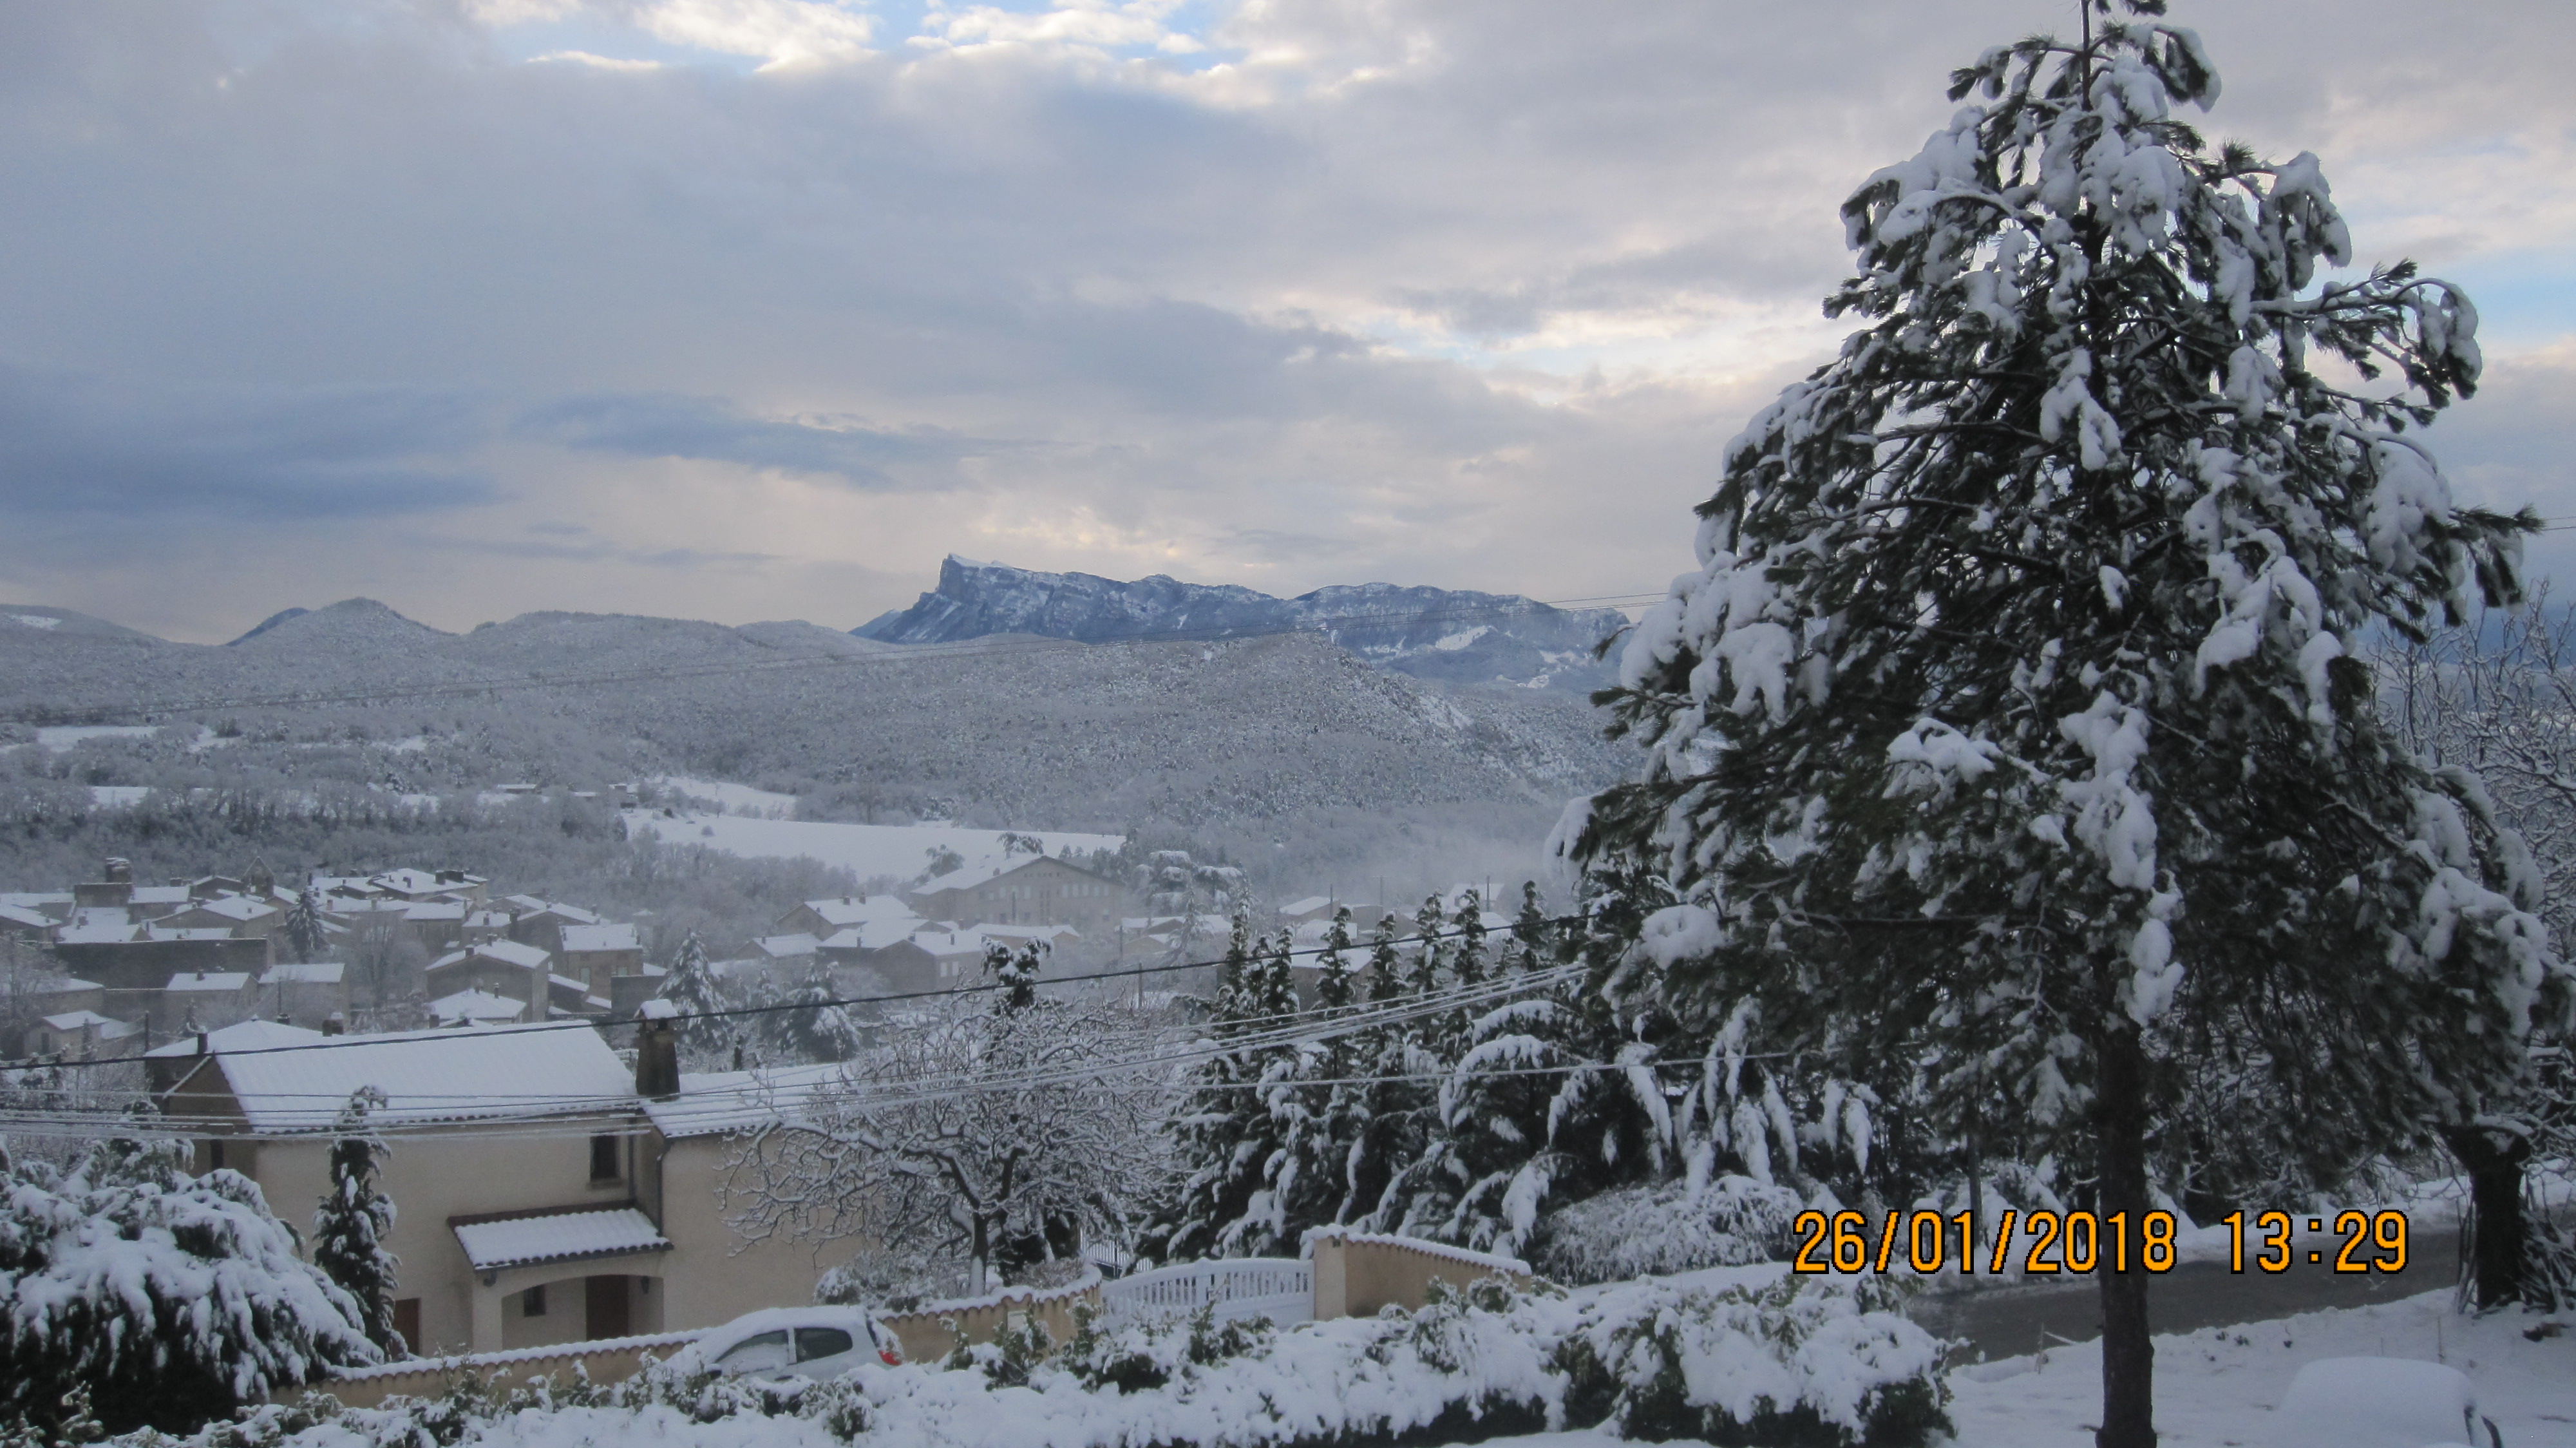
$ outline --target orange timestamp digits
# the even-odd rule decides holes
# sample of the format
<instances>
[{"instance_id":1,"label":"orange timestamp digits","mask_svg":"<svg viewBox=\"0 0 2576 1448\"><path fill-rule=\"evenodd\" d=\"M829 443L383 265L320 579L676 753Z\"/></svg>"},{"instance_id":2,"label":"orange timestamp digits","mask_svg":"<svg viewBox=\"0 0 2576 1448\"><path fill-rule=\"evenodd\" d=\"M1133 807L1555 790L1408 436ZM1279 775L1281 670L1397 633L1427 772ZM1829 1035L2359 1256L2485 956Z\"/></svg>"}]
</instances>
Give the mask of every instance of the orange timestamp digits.
<instances>
[{"instance_id":1,"label":"orange timestamp digits","mask_svg":"<svg viewBox=\"0 0 2576 1448\"><path fill-rule=\"evenodd\" d=\"M2338 1273L2401 1272L2407 1264L2411 1224L2404 1211L2382 1210L2372 1213L2346 1209L2333 1218L2332 1232L2343 1240L2329 1260L2324 1247L2305 1251L2305 1260ZM2266 1274L2287 1271L2301 1254L2291 1246L2295 1224L2290 1214L2278 1210L2262 1212L2250 1220L2255 1233L2263 1239L2263 1249L2252 1256L2253 1266ZM2242 1209L2219 1220L2231 1229L2231 1272L2247 1271L2247 1214ZM2306 1218L2306 1229L2314 1234L2326 1232L2325 1219L2320 1215ZM2372 1250L2363 1255L2366 1243Z\"/></svg>"},{"instance_id":2,"label":"orange timestamp digits","mask_svg":"<svg viewBox=\"0 0 2576 1448\"><path fill-rule=\"evenodd\" d=\"M2090 1273L2098 1270L2168 1272L2176 1265L2177 1218L2170 1211L2152 1210L2139 1217L2133 1239L2130 1214L2004 1210L1990 1250L1982 1248L1970 1211L1946 1216L1930 1210L1885 1213L1874 1226L1865 1212L1806 1210L1793 1219L1793 1231L1800 1239L1791 1267L1801 1274L1883 1272L1902 1266L1924 1274L1940 1271L1951 1264L1950 1249L1955 1239L1960 1272L2002 1274L2017 1266L2024 1274Z\"/></svg>"}]
</instances>

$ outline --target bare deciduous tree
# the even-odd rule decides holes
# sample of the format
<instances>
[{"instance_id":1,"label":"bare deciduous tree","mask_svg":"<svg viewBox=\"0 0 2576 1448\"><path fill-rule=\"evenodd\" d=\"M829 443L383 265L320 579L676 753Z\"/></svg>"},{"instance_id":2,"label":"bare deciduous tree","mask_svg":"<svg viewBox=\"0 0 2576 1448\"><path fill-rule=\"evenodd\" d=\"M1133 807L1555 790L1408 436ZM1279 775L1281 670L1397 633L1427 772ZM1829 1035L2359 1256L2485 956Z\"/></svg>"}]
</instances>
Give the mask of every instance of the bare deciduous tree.
<instances>
[{"instance_id":1,"label":"bare deciduous tree","mask_svg":"<svg viewBox=\"0 0 2576 1448\"><path fill-rule=\"evenodd\" d=\"M891 1044L846 1066L828 1087L805 1096L742 1141L732 1161L727 1194L734 1229L753 1241L782 1233L808 1240L863 1239L916 1276L961 1266L971 1289L985 1290L999 1271L1079 1256L1093 1243L1126 1238L1163 1154L1155 1131L1169 1087L1166 1075L1129 1064L1150 1055L1159 1028L1146 1017L1104 999L1046 1000L1034 993L1035 952L1003 964L1004 991L990 1000L959 999L890 1032Z\"/></svg>"}]
</instances>

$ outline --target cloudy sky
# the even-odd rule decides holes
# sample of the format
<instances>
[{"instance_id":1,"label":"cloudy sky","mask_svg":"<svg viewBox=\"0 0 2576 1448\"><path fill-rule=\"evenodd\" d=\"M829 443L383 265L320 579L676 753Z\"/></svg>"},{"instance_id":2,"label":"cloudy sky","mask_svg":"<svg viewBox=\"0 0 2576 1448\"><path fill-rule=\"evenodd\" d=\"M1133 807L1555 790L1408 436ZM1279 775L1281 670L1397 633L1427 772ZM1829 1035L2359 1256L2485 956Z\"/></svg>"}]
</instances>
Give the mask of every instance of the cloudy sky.
<instances>
[{"instance_id":1,"label":"cloudy sky","mask_svg":"<svg viewBox=\"0 0 2576 1448\"><path fill-rule=\"evenodd\" d=\"M944 553L1131 577L1153 572L1282 592L1370 579L1575 597L1652 590L1688 562L1688 512L1747 412L1834 344L1816 303L1844 265L1836 203L1947 118L1943 76L1987 44L2073 22L2073 4L2016 0L1021 0L86 0L0 9L0 600L74 607L181 639L222 640L276 609L366 594L446 629L546 608L852 625L927 588ZM2433 435L2471 494L2576 519L2562 430L2576 402L2576 19L2564 0L2178 0L2227 78L2210 130L2323 158L2365 260L2411 255L2470 288L2485 314L2490 386ZM2539 550L2541 563L2576 580L2575 530Z\"/></svg>"}]
</instances>

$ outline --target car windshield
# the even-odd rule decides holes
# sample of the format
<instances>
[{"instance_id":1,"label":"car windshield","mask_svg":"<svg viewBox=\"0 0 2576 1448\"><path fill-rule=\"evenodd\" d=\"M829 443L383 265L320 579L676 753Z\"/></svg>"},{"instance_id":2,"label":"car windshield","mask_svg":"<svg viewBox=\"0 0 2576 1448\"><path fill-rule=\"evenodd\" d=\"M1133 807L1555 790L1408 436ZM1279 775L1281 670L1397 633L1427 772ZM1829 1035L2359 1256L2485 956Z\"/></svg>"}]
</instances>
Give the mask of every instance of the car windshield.
<instances>
[{"instance_id":1,"label":"car windshield","mask_svg":"<svg viewBox=\"0 0 2576 1448\"><path fill-rule=\"evenodd\" d=\"M717 1371L730 1374L753 1372L785 1367L792 1361L787 1331L783 1329L755 1335L740 1342L721 1355L714 1364Z\"/></svg>"},{"instance_id":2,"label":"car windshield","mask_svg":"<svg viewBox=\"0 0 2576 1448\"><path fill-rule=\"evenodd\" d=\"M805 1362L846 1353L852 1350L853 1342L851 1334L840 1329L824 1327L799 1327L795 1332L797 1362Z\"/></svg>"}]
</instances>

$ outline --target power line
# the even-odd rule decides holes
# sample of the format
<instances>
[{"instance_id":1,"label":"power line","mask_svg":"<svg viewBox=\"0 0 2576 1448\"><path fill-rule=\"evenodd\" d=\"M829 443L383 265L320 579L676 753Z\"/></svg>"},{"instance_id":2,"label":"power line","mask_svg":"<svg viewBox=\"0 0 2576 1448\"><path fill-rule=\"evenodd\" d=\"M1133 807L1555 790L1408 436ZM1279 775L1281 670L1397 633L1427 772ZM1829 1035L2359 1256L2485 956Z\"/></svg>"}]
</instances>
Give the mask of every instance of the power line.
<instances>
[{"instance_id":1,"label":"power line","mask_svg":"<svg viewBox=\"0 0 2576 1448\"><path fill-rule=\"evenodd\" d=\"M984 981L955 987L726 1008L677 1014L660 1019L675 1021L723 1019L980 994L1009 988L1001 981ZM1223 957L1185 962L1172 962L1046 978L1036 982L1040 987L1084 984L1219 967L1227 963ZM387 1036L345 1035L319 1041L207 1052L207 1056L248 1057L387 1045ZM529 1035L571 1030L599 1029L603 1023L586 1017L476 1029L472 1038L485 1039L498 1035ZM0 1072L125 1065L144 1057L122 1057L56 1061L35 1058L0 1063ZM1480 930L1489 935L1500 933L1484 927L1458 927L1451 930L1397 937L1392 943L1398 946L1465 937ZM1295 948L1286 952L1290 959L1370 948L1359 941L1347 947L1324 946ZM1579 924L1588 916L1548 916L1543 923L1553 926ZM433 1033L403 1033L410 1042L440 1039ZM154 1059L200 1060L199 1054Z\"/></svg>"}]
</instances>

